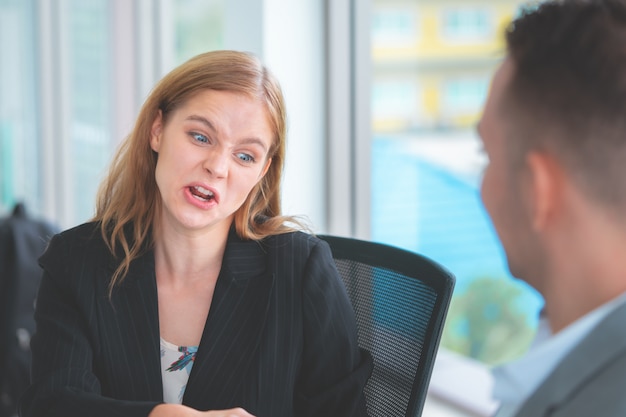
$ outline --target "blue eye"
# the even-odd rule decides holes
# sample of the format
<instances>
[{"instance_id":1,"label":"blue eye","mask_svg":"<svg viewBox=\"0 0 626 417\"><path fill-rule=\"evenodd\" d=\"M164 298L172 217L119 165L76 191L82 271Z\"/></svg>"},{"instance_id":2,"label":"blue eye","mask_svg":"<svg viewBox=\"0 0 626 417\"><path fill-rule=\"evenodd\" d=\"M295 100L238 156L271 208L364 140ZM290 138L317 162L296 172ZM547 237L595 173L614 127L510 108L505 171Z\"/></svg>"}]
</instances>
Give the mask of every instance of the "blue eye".
<instances>
[{"instance_id":1,"label":"blue eye","mask_svg":"<svg viewBox=\"0 0 626 417\"><path fill-rule=\"evenodd\" d=\"M249 163L253 162L256 160L251 155L244 153L237 153L236 155L238 158L244 162Z\"/></svg>"},{"instance_id":2,"label":"blue eye","mask_svg":"<svg viewBox=\"0 0 626 417\"><path fill-rule=\"evenodd\" d=\"M209 143L209 138L201 134L193 132L190 133L190 134L196 141L204 143Z\"/></svg>"}]
</instances>

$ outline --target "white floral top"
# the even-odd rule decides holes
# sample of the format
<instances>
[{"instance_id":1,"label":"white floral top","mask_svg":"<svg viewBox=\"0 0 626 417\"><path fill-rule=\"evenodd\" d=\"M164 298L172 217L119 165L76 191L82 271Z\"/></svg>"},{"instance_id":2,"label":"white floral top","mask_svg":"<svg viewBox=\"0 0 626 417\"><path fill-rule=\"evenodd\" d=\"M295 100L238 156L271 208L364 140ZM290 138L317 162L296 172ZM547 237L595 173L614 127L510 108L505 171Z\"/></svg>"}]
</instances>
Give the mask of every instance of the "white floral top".
<instances>
[{"instance_id":1,"label":"white floral top","mask_svg":"<svg viewBox=\"0 0 626 417\"><path fill-rule=\"evenodd\" d=\"M160 339L161 355L161 364L163 388L163 399L165 403L182 403L183 397L187 383L196 355L198 348L197 346L186 347L184 346L177 346L168 342L162 338Z\"/></svg>"}]
</instances>

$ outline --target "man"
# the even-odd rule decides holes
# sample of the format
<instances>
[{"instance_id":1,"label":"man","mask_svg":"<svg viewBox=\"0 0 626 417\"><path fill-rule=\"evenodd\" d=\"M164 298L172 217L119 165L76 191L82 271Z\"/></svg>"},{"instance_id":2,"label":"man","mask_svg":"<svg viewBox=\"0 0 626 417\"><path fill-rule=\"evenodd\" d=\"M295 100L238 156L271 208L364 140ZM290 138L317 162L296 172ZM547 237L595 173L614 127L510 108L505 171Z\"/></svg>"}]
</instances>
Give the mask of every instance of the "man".
<instances>
[{"instance_id":1,"label":"man","mask_svg":"<svg viewBox=\"0 0 626 417\"><path fill-rule=\"evenodd\" d=\"M482 183L482 198L505 250L510 272L542 293L550 336L518 361L496 369L495 393L502 405L496 416L539 417L626 416L626 0L567 0L547 2L521 15L507 30L507 57L496 73L478 130L489 160Z\"/></svg>"}]
</instances>

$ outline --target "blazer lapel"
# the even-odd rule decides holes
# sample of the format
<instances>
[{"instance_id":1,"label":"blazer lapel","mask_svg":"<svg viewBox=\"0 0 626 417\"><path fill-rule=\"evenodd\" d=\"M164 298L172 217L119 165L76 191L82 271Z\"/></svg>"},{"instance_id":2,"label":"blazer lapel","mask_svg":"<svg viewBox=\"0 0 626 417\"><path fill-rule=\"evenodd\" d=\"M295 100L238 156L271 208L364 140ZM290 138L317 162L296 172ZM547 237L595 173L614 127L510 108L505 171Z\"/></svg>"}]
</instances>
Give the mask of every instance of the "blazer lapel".
<instances>
[{"instance_id":1,"label":"blazer lapel","mask_svg":"<svg viewBox=\"0 0 626 417\"><path fill-rule=\"evenodd\" d=\"M232 230L229 237L220 274L216 286L211 306L197 355L186 388L183 403L198 409L222 409L234 406L233 402L245 377L259 344L267 316L270 299L274 283L274 275L267 269L266 255L260 243L252 241L241 241Z\"/></svg>"},{"instance_id":2,"label":"blazer lapel","mask_svg":"<svg viewBox=\"0 0 626 417\"><path fill-rule=\"evenodd\" d=\"M623 324L626 319L626 303L620 306L591 331L563 360L530 397L515 417L537 417L546 415L552 410L557 409L568 400L571 395L582 385L592 378L594 373L605 366L609 366L611 361L626 350L626 338L623 331Z\"/></svg>"},{"instance_id":3,"label":"blazer lapel","mask_svg":"<svg viewBox=\"0 0 626 417\"><path fill-rule=\"evenodd\" d=\"M121 286L114 290L113 299L113 314L126 320L118 320L116 327L122 331L127 342L122 345L127 347L126 355L129 363L135 368L136 378L142 378L134 385L140 398L155 401L163 401L163 390L160 357L160 338L158 318L158 297L156 285L154 265L154 254L152 250L148 250L140 257L131 263L128 273Z\"/></svg>"}]
</instances>

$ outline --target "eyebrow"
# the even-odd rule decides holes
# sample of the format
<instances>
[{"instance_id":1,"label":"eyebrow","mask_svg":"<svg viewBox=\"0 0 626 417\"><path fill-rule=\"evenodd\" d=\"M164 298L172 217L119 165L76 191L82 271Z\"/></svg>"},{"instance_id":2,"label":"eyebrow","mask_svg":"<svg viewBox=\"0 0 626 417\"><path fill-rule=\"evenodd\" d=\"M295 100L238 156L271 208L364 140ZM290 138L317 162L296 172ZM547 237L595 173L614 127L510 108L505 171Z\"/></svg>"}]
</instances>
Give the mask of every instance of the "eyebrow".
<instances>
[{"instance_id":1,"label":"eyebrow","mask_svg":"<svg viewBox=\"0 0 626 417\"><path fill-rule=\"evenodd\" d=\"M196 115L191 115L186 118L186 120L195 121L199 122L207 127L207 128L217 134L217 130L213 124L206 118L202 116ZM260 146L267 152L267 147L260 138L256 137L250 137L242 140L241 143L246 144L256 144Z\"/></svg>"},{"instance_id":2,"label":"eyebrow","mask_svg":"<svg viewBox=\"0 0 626 417\"><path fill-rule=\"evenodd\" d=\"M217 129L215 127L209 120L202 116L196 115L191 115L186 118L186 120L195 121L199 122L204 125L210 130L215 133L217 133Z\"/></svg>"}]
</instances>

